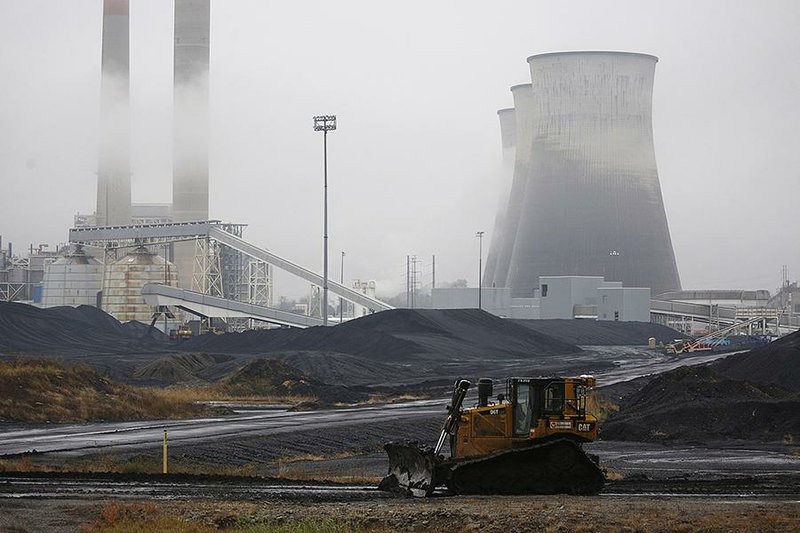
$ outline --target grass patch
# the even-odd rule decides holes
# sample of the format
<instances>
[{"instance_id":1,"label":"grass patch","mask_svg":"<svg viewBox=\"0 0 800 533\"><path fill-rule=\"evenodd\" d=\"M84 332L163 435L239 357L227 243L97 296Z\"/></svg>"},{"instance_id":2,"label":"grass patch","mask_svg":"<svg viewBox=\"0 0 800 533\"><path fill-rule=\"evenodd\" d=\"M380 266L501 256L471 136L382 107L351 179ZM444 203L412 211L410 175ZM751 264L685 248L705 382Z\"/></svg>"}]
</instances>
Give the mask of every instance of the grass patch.
<instances>
[{"instance_id":1,"label":"grass patch","mask_svg":"<svg viewBox=\"0 0 800 533\"><path fill-rule=\"evenodd\" d=\"M29 455L5 459L0 459L0 472L44 472L146 474L162 474L162 459L157 453L151 456L145 456L141 455L125 458L102 455L91 458L67 461L51 462L45 457L40 460L35 456ZM182 458L175 458L169 457L169 474L236 476L243 476L247 477L260 475L259 469L265 465L256 463L249 463L237 466L231 465L213 465L194 463Z\"/></svg>"},{"instance_id":2,"label":"grass patch","mask_svg":"<svg viewBox=\"0 0 800 533\"><path fill-rule=\"evenodd\" d=\"M81 365L68 366L59 360L47 359L19 359L0 362L0 390L4 392L0 398L0 421L39 422L61 423L66 422L113 421L153 419L175 419L219 414L218 410L192 402L162 389L132 387L102 375L89 366Z\"/></svg>"},{"instance_id":3,"label":"grass patch","mask_svg":"<svg viewBox=\"0 0 800 533\"><path fill-rule=\"evenodd\" d=\"M292 405L315 400L314 396L308 395L272 393L250 394L237 394L233 391L228 390L223 384L209 384L211 385L187 387L176 386L163 389L153 389L163 397L176 401L197 403L210 402L226 402L246 404L281 405L285 404Z\"/></svg>"},{"instance_id":4,"label":"grass patch","mask_svg":"<svg viewBox=\"0 0 800 533\"><path fill-rule=\"evenodd\" d=\"M81 527L81 533L123 533L134 532L187 533L191 532L209 533L221 530L232 533L366 533L367 531L384 532L389 530L382 527L366 529L333 518L311 519L293 519L277 521L264 521L232 514L224 514L213 516L186 518L165 512L153 503L124 503L112 502L102 508L97 519Z\"/></svg>"},{"instance_id":5,"label":"grass patch","mask_svg":"<svg viewBox=\"0 0 800 533\"><path fill-rule=\"evenodd\" d=\"M164 388L131 386L102 375L87 365L67 365L56 359L18 359L0 362L0 421L70 423L105 421L123 421L153 419L177 419L225 414L227 409L205 404L208 402L232 402L269 405L280 404L295 404L316 400L311 390L301 376L287 375L285 368L262 368L262 373L247 381L237 373L214 384L192 387L174 387Z\"/></svg>"}]
</instances>

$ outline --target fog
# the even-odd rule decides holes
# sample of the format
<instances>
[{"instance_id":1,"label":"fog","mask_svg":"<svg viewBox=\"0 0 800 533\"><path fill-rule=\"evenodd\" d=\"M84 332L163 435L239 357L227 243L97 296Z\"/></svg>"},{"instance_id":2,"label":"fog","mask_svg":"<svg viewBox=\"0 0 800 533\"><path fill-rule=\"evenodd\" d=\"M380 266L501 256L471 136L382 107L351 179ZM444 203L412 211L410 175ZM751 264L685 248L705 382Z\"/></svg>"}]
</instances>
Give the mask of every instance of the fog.
<instances>
[{"instance_id":1,"label":"fog","mask_svg":"<svg viewBox=\"0 0 800 533\"><path fill-rule=\"evenodd\" d=\"M485 230L484 255L494 222L502 157L497 109L512 106L509 86L530 81L526 56L552 50L595 49L638 51L657 55L654 103L654 132L659 175L683 288L776 288L785 264L794 280L800 267L797 219L800 170L800 3L794 0L495 2L460 1L418 2L269 2L254 0L212 0L210 95L210 217L249 225L244 237L309 268L322 271L322 135L311 130L313 114L337 114L338 130L328 135L331 275L338 280L340 251L346 251L345 279L377 279L382 295L405 290L406 254L415 254L428 264L435 253L437 282L462 278L478 284L478 230ZM94 211L100 118L101 0L0 0L0 235L21 250L32 244L65 242L74 213ZM133 201L170 202L172 191L172 1L131 0L131 150ZM419 266L426 281L430 267Z\"/></svg>"}]
</instances>

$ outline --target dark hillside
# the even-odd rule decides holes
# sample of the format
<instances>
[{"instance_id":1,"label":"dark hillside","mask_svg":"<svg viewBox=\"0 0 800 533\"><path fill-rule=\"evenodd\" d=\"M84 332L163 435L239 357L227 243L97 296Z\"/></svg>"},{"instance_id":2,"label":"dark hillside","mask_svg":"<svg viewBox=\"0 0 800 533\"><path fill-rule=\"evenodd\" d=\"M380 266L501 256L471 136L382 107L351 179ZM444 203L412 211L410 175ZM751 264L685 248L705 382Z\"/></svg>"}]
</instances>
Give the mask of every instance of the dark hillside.
<instances>
[{"instance_id":1,"label":"dark hillside","mask_svg":"<svg viewBox=\"0 0 800 533\"><path fill-rule=\"evenodd\" d=\"M800 331L785 336L765 346L752 350L747 353L729 357L714 364L714 369L719 373L730 378L747 380L753 383L765 385L776 385L791 391L800 392Z\"/></svg>"},{"instance_id":2,"label":"dark hillside","mask_svg":"<svg viewBox=\"0 0 800 533\"><path fill-rule=\"evenodd\" d=\"M800 402L796 396L786 390L771 386L762 386L721 376L708 366L693 366L679 368L656 377L640 390L624 400L619 411L611 416L602 427L602 438L609 440L706 442L733 439L765 441L781 441L787 434L794 435L800 433Z\"/></svg>"},{"instance_id":3,"label":"dark hillside","mask_svg":"<svg viewBox=\"0 0 800 533\"><path fill-rule=\"evenodd\" d=\"M394 362L418 359L434 359L440 361L474 359L516 359L563 354L577 353L581 351L578 347L476 309L436 310L419 310L395 309L370 315L329 328L317 327L301 330L288 329L253 331L214 337L206 336L187 341L181 348L188 350L221 353L261 353L296 351L324 351L351 355L379 361Z\"/></svg>"},{"instance_id":4,"label":"dark hillside","mask_svg":"<svg viewBox=\"0 0 800 533\"><path fill-rule=\"evenodd\" d=\"M131 323L123 325L106 313L94 307L89 306L69 307L58 307L43 309L24 304L0 302L0 353L12 354L17 353L30 353L64 355L76 353L86 354L105 353L111 354L153 350L163 348L167 345L165 337L156 330L150 332L148 326L137 323Z\"/></svg>"},{"instance_id":5,"label":"dark hillside","mask_svg":"<svg viewBox=\"0 0 800 533\"><path fill-rule=\"evenodd\" d=\"M648 344L648 338L653 337L659 342L666 344L684 336L678 331L663 325L646 322L634 322L602 321L586 319L545 319L543 320L511 320L513 322L541 333L555 337L563 341L579 345L623 345L644 346Z\"/></svg>"}]
</instances>

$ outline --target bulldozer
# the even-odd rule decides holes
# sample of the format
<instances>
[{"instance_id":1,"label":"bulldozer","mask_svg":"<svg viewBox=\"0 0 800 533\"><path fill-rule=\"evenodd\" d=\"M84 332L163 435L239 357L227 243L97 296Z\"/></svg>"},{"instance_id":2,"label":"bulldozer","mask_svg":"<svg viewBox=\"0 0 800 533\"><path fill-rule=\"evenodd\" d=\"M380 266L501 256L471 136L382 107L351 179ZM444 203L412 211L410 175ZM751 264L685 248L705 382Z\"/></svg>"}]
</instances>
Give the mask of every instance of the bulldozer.
<instances>
[{"instance_id":1,"label":"bulldozer","mask_svg":"<svg viewBox=\"0 0 800 533\"><path fill-rule=\"evenodd\" d=\"M389 471L377 488L406 496L429 497L440 486L455 494L553 494L560 493L584 495L598 494L606 481L596 457L583 452L581 444L597 439L598 423L596 417L586 411L587 394L596 382L593 376L584 375L579 377L507 378L505 394L498 394L496 402L490 402L493 392L493 380L485 378L479 378L477 406L461 408L472 383L464 378L456 381L445 421L435 447L415 442L389 442L384 446L389 459ZM449 457L441 453L446 440L449 441Z\"/></svg>"}]
</instances>

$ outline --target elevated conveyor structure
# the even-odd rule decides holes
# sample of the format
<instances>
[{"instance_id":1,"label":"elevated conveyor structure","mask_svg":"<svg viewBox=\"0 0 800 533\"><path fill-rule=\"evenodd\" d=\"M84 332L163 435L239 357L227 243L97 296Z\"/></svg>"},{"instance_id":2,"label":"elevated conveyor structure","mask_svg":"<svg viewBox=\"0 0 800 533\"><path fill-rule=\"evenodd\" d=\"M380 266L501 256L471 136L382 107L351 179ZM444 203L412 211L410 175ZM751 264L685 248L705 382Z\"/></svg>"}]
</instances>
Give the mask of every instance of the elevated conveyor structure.
<instances>
[{"instance_id":1,"label":"elevated conveyor structure","mask_svg":"<svg viewBox=\"0 0 800 533\"><path fill-rule=\"evenodd\" d=\"M798 327L788 324L787 317L781 315L778 309L766 307L739 307L711 304L651 299L651 322L672 325L678 321L705 324L715 329L715 335L722 329L740 330L752 333L758 329L753 327L761 323L761 330L769 328L779 332L795 331Z\"/></svg>"},{"instance_id":2,"label":"elevated conveyor structure","mask_svg":"<svg viewBox=\"0 0 800 533\"><path fill-rule=\"evenodd\" d=\"M143 245L158 245L202 239L210 239L255 259L264 262L316 285L322 286L323 280L322 276L310 270L267 250L254 245L226 231L224 222L216 220L163 224L74 228L69 231L69 242L106 249L113 248L122 248ZM330 292L348 301L375 311L392 309L392 306L329 279L328 284ZM190 291L186 291L188 299Z\"/></svg>"},{"instance_id":3,"label":"elevated conveyor structure","mask_svg":"<svg viewBox=\"0 0 800 533\"><path fill-rule=\"evenodd\" d=\"M147 304L154 306L173 306L205 318L209 317L226 318L247 318L282 325L301 328L324 325L322 319L316 317L304 315L209 295L160 284L147 284L142 289L142 294Z\"/></svg>"}]
</instances>

